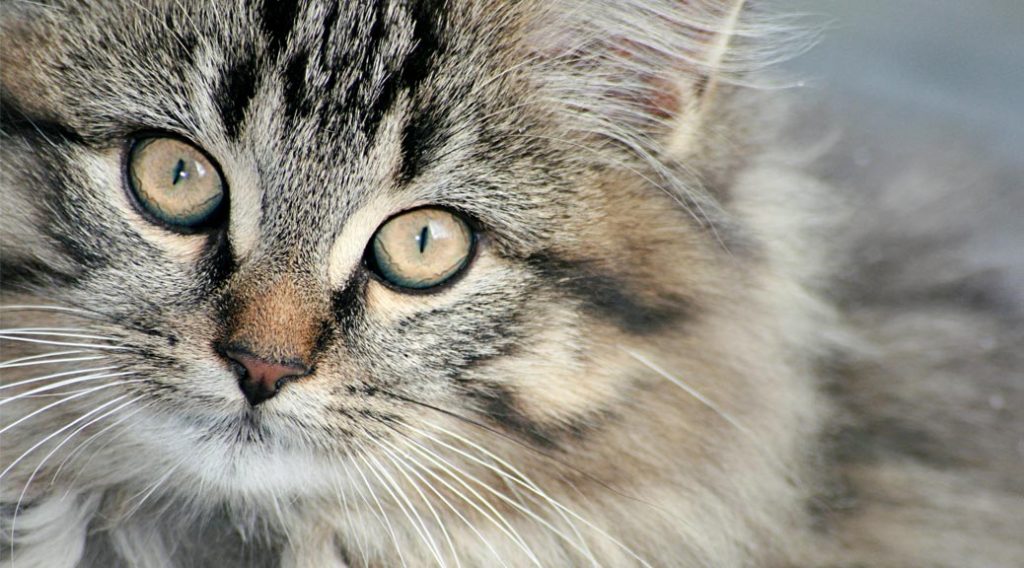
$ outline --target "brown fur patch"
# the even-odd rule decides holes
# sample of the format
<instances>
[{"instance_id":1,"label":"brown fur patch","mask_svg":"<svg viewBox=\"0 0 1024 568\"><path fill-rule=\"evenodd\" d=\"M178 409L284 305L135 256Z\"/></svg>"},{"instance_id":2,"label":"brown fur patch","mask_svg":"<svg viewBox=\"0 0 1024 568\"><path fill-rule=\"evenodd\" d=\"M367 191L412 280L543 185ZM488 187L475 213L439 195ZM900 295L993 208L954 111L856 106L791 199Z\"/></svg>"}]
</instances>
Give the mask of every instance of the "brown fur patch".
<instances>
[{"instance_id":1,"label":"brown fur patch","mask_svg":"<svg viewBox=\"0 0 1024 568\"><path fill-rule=\"evenodd\" d=\"M323 304L314 299L312 294L303 288L299 280L285 276L263 287L252 289L246 289L235 297L236 310L227 336L226 345L241 348L268 360L277 361L295 360L309 363L313 356L326 314Z\"/></svg>"}]
</instances>

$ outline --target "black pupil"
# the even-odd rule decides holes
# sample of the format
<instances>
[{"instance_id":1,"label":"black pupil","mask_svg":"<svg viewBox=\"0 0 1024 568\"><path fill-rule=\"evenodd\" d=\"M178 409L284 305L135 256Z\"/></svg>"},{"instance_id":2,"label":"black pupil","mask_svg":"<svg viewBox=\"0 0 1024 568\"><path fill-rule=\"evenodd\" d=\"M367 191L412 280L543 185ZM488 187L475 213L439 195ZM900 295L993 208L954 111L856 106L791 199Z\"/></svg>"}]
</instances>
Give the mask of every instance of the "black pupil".
<instances>
[{"instance_id":1,"label":"black pupil","mask_svg":"<svg viewBox=\"0 0 1024 568\"><path fill-rule=\"evenodd\" d=\"M420 234L417 238L419 245L419 251L421 254L424 252L427 245L429 232L428 227L424 226L421 230Z\"/></svg>"},{"instance_id":2,"label":"black pupil","mask_svg":"<svg viewBox=\"0 0 1024 568\"><path fill-rule=\"evenodd\" d=\"M186 165L184 159L179 159L174 169L173 174L172 184L177 185L181 181L188 178L188 174L186 170Z\"/></svg>"}]
</instances>

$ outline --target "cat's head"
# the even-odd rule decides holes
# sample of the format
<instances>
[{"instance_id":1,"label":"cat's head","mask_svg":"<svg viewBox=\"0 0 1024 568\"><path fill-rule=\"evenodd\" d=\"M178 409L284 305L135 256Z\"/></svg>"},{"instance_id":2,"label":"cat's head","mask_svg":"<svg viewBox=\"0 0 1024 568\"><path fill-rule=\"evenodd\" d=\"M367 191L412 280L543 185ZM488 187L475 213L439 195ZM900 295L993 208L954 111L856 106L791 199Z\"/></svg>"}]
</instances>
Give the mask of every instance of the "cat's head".
<instances>
[{"instance_id":1,"label":"cat's head","mask_svg":"<svg viewBox=\"0 0 1024 568\"><path fill-rule=\"evenodd\" d=\"M445 444L477 457L470 443L501 449L518 462L600 463L634 473L671 446L702 452L723 432L737 433L672 381L673 372L704 373L694 379L745 401L744 382L729 383L729 331L715 323L720 312L740 306L748 266L758 263L758 247L718 202L728 191L716 186L742 158L720 150L708 117L725 111L707 101L724 89L719 79L744 66L722 39L737 17L730 2L577 2L554 7L533 2L267 2L118 2L16 3L4 5L3 95L4 325L9 353L43 356L4 381L32 379L52 369L70 370L61 387L35 394L64 394L63 403L18 425L19 436L37 440L57 422L125 430L98 452L142 457L131 471L107 471L111 478L197 480L198 487L224 494L304 494L353 474L342 467L430 460L434 451L471 466ZM673 446L642 438L666 424L673 424ZM25 414L54 399L24 397ZM53 382L25 383L18 393Z\"/></svg>"}]
</instances>

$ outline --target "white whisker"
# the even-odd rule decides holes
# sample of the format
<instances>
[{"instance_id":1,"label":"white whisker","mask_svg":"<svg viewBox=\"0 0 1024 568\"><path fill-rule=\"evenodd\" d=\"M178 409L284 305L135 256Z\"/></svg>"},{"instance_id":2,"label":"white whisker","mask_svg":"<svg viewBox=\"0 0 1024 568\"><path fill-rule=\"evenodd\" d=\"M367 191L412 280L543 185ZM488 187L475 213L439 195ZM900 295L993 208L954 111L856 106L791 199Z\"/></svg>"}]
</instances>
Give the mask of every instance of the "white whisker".
<instances>
[{"instance_id":1,"label":"white whisker","mask_svg":"<svg viewBox=\"0 0 1024 568\"><path fill-rule=\"evenodd\" d=\"M552 498L527 476L507 462L480 445L465 438L438 425L432 425L438 430L473 448L494 460L515 474L515 476L510 476L502 471L439 440L428 434L422 434L469 459L486 467L520 485L530 492L535 494L557 510L565 513L583 523L614 544L645 566L650 566L647 562L633 551L607 532ZM587 548L588 555L592 562L597 562ZM570 525L574 524L563 516Z\"/></svg>"},{"instance_id":2,"label":"white whisker","mask_svg":"<svg viewBox=\"0 0 1024 568\"><path fill-rule=\"evenodd\" d=\"M681 389L706 407L714 412L732 426L748 435L752 436L752 432L743 425L728 413L723 410L716 404L694 388L644 356L630 349L620 346L623 351Z\"/></svg>"},{"instance_id":3,"label":"white whisker","mask_svg":"<svg viewBox=\"0 0 1024 568\"><path fill-rule=\"evenodd\" d=\"M71 461L75 456L86 448L103 434L123 423L130 418L146 408L148 404L145 404L133 410L126 415L109 424L91 435L80 443L79 445L65 456L54 473L51 483L55 482L65 465ZM75 482L91 461L104 448L116 438L118 434L115 434L94 452L89 457L84 463L75 477L69 485L68 491L75 486Z\"/></svg>"},{"instance_id":4,"label":"white whisker","mask_svg":"<svg viewBox=\"0 0 1024 568\"><path fill-rule=\"evenodd\" d=\"M71 332L82 333L90 331L90 330L83 328L51 327L21 327L17 328L0 328L0 333L40 332Z\"/></svg>"},{"instance_id":5,"label":"white whisker","mask_svg":"<svg viewBox=\"0 0 1024 568\"><path fill-rule=\"evenodd\" d=\"M458 517L475 534L494 556L497 561L503 566L508 567L490 541L486 539L480 531L441 493L425 478L416 469L427 471L427 467L411 456L406 452L401 451L397 446L385 440L380 440L394 450L394 452L387 451L393 456L410 465L409 471L414 475ZM457 566L459 563L459 558L453 547L453 553ZM448 545L452 546L451 541Z\"/></svg>"},{"instance_id":6,"label":"white whisker","mask_svg":"<svg viewBox=\"0 0 1024 568\"><path fill-rule=\"evenodd\" d=\"M59 341L54 341L0 334L0 340L5 340L55 346L74 347L79 347L92 349L109 350L126 350L130 348L125 346L109 345L103 345L87 343L79 343Z\"/></svg>"},{"instance_id":7,"label":"white whisker","mask_svg":"<svg viewBox=\"0 0 1024 568\"><path fill-rule=\"evenodd\" d=\"M0 311L56 311L79 314L93 316L97 313L86 310L61 306L47 305L15 304L0 306Z\"/></svg>"},{"instance_id":8,"label":"white whisker","mask_svg":"<svg viewBox=\"0 0 1024 568\"><path fill-rule=\"evenodd\" d=\"M142 380L132 380L128 381L118 381L97 386L67 397L44 406L24 416L12 423L0 429L1 434L41 413L60 405L94 392L108 388L132 383L143 382Z\"/></svg>"},{"instance_id":9,"label":"white whisker","mask_svg":"<svg viewBox=\"0 0 1024 568\"><path fill-rule=\"evenodd\" d=\"M368 511L375 516L382 526L385 524L384 518L373 508L363 492L356 492ZM338 462L343 469L347 480L354 481L357 480L352 474L347 464L347 460L343 459ZM365 568L369 568L369 546L363 538L364 549L363 564ZM342 497L347 507L347 498L342 491ZM397 547L397 540L393 540L394 541Z\"/></svg>"},{"instance_id":10,"label":"white whisker","mask_svg":"<svg viewBox=\"0 0 1024 568\"><path fill-rule=\"evenodd\" d=\"M63 380L37 387L22 393L0 399L0 406L44 392L79 383L133 374L132 372L125 371L116 373L96 373L89 375Z\"/></svg>"},{"instance_id":11,"label":"white whisker","mask_svg":"<svg viewBox=\"0 0 1024 568\"><path fill-rule=\"evenodd\" d=\"M449 462L410 437L403 435L406 441L412 444L411 449L448 474L460 485L468 491L493 514L493 516L479 507L474 501L430 470L426 469L426 473L441 483L490 521L504 534L523 550L534 565L541 566L540 561L508 520L494 507L492 503L466 482L463 478L471 479L481 484L486 484L461 471Z\"/></svg>"},{"instance_id":12,"label":"white whisker","mask_svg":"<svg viewBox=\"0 0 1024 568\"><path fill-rule=\"evenodd\" d=\"M353 459L352 463L363 482L368 492L375 503L382 516L382 519L390 535L395 546L395 550L399 556L400 561L403 567L408 567L402 552L402 547L386 513L379 499L359 465Z\"/></svg>"},{"instance_id":13,"label":"white whisker","mask_svg":"<svg viewBox=\"0 0 1024 568\"><path fill-rule=\"evenodd\" d=\"M436 424L435 429L477 450L515 475L511 476L504 474L490 464L483 464L488 468L498 473L510 489L521 485L550 504L558 503L543 490L540 486L519 470L503 459L479 445ZM587 556L596 566L597 562L590 550L588 545L576 525L563 511L560 505L554 508L556 512L576 535L582 547L587 549ZM438 441L434 437L427 435L431 439Z\"/></svg>"},{"instance_id":14,"label":"white whisker","mask_svg":"<svg viewBox=\"0 0 1024 568\"><path fill-rule=\"evenodd\" d=\"M775 466L784 470L787 466L779 457L771 452L758 438L753 432L690 385L644 356L627 348L620 346L623 351L681 389L695 399L714 412L729 424L735 428L752 443L753 448L768 460Z\"/></svg>"},{"instance_id":15,"label":"white whisker","mask_svg":"<svg viewBox=\"0 0 1024 568\"><path fill-rule=\"evenodd\" d=\"M87 353L85 350L69 350L57 352L46 353L28 356L17 358L0 363L0 369L7 365L24 361L29 361L49 357L72 355Z\"/></svg>"},{"instance_id":16,"label":"white whisker","mask_svg":"<svg viewBox=\"0 0 1024 568\"><path fill-rule=\"evenodd\" d=\"M0 474L0 479L2 479L24 458L33 451L51 439L80 422L99 410L100 410L111 403L107 402L85 413L54 432L48 435L34 444L6 467ZM53 404L54 405L68 401L66 399ZM123 395L114 401L119 400L128 395ZM104 387L98 387L93 390L98 390Z\"/></svg>"},{"instance_id":17,"label":"white whisker","mask_svg":"<svg viewBox=\"0 0 1024 568\"><path fill-rule=\"evenodd\" d=\"M80 357L69 357L53 359L45 359L48 357L53 357L62 354L67 354L86 353L86 351L71 351L39 355L14 359L0 364L0 369L64 363L90 361L104 359L108 356L100 355L92 355Z\"/></svg>"},{"instance_id":18,"label":"white whisker","mask_svg":"<svg viewBox=\"0 0 1024 568\"><path fill-rule=\"evenodd\" d=\"M94 339L104 341L117 341L117 338L86 333L82 333L90 330L62 330L55 328L11 328L7 329L0 329L0 336L30 336L53 337L64 337L84 339Z\"/></svg>"},{"instance_id":19,"label":"white whisker","mask_svg":"<svg viewBox=\"0 0 1024 568\"><path fill-rule=\"evenodd\" d=\"M138 499L124 515L125 519L129 518L139 511L143 505L148 499L151 496L174 474L184 461L184 459L170 467L162 476L143 491L135 494L129 500L134 499Z\"/></svg>"},{"instance_id":20,"label":"white whisker","mask_svg":"<svg viewBox=\"0 0 1024 568\"><path fill-rule=\"evenodd\" d=\"M462 473L468 478L499 499L532 519L557 536L564 542L589 558L594 565L599 565L596 559L585 545L576 542L545 519L527 507L511 499L506 495L471 474ZM502 477L506 477L520 484L540 496L557 509L563 510L600 532L604 533L598 528L552 499L544 493L513 477L501 470L461 450L425 433L420 433L435 442L450 450L487 468ZM612 542L619 542L605 533L606 537ZM643 560L636 555L636 559L645 564ZM627 553L631 552L620 544Z\"/></svg>"},{"instance_id":21,"label":"white whisker","mask_svg":"<svg viewBox=\"0 0 1024 568\"><path fill-rule=\"evenodd\" d=\"M428 530L417 512L405 494L391 476L389 472L371 455L364 451L360 456L366 464L370 472L381 484L406 517L414 530L440 565L444 563ZM368 462L367 457L375 462L376 468ZM382 473L388 478L387 482L381 477ZM410 509L406 509L406 502Z\"/></svg>"},{"instance_id":22,"label":"white whisker","mask_svg":"<svg viewBox=\"0 0 1024 568\"><path fill-rule=\"evenodd\" d=\"M42 458L37 466L31 473L20 494L14 510L14 514L12 518L10 532L12 540L14 539L17 517L22 505L25 496L29 488L39 471L52 456L62 447L79 433L91 425L104 418L111 415L143 397L136 397L114 408L87 422L70 433L64 439ZM68 425L69 426L112 404L114 404L129 395L122 395L102 404L86 413L73 422Z\"/></svg>"},{"instance_id":23,"label":"white whisker","mask_svg":"<svg viewBox=\"0 0 1024 568\"><path fill-rule=\"evenodd\" d=\"M338 479L334 477L334 489L341 501L342 507L346 520L350 526L354 526L353 519L353 509L350 505L348 500L347 491L341 485ZM364 533L361 531L356 531L360 542L363 561L365 567L367 564L368 547L363 538ZM351 479L351 475L343 459L340 462L345 472L346 480Z\"/></svg>"},{"instance_id":24,"label":"white whisker","mask_svg":"<svg viewBox=\"0 0 1024 568\"><path fill-rule=\"evenodd\" d=\"M25 385L60 377L84 373L91 373L116 369L118 366L108 366L105 367L82 369L60 372L38 377L31 378L0 386L0 391Z\"/></svg>"},{"instance_id":25,"label":"white whisker","mask_svg":"<svg viewBox=\"0 0 1024 568\"><path fill-rule=\"evenodd\" d=\"M398 472L407 480L411 487L415 490L434 518L452 554L457 566L461 566L456 550L449 534L443 521L434 508L429 499L420 488L418 483L412 479L402 462L396 460L393 453L383 446L378 446L386 455L387 459L393 464Z\"/></svg>"}]
</instances>

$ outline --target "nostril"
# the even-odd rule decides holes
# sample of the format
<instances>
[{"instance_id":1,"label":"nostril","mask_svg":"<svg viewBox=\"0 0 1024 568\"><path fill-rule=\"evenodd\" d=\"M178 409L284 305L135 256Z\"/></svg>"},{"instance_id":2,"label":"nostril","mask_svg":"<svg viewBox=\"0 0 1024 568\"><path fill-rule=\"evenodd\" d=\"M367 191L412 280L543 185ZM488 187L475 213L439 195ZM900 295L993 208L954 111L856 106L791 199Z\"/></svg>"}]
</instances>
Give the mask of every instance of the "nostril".
<instances>
[{"instance_id":1,"label":"nostril","mask_svg":"<svg viewBox=\"0 0 1024 568\"><path fill-rule=\"evenodd\" d=\"M261 403L277 394L282 385L289 381L308 375L311 369L306 365L291 361L286 362L269 360L241 350L227 349L223 353L231 363L239 377L239 386L249 402L254 406Z\"/></svg>"}]
</instances>

